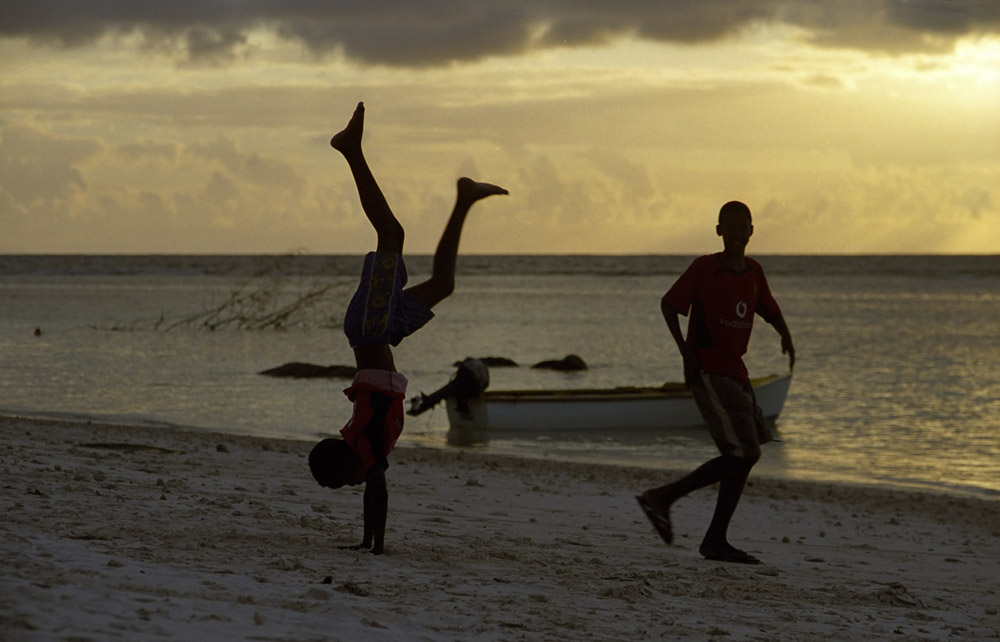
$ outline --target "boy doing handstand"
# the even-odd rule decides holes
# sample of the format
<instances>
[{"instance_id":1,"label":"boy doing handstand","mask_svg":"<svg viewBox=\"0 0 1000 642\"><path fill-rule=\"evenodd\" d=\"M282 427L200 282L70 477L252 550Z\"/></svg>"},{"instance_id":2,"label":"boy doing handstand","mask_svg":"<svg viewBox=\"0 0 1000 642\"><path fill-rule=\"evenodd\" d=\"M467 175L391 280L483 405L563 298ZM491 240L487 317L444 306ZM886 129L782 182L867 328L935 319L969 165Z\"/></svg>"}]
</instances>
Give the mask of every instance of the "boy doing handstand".
<instances>
[{"instance_id":1,"label":"boy doing handstand","mask_svg":"<svg viewBox=\"0 0 1000 642\"><path fill-rule=\"evenodd\" d=\"M309 456L309 466L313 476L322 487L337 488L365 483L363 502L363 542L350 548L369 549L375 554L383 554L388 497L385 474L388 464L387 457L403 429L403 402L406 392L407 378L396 370L391 349L434 317L432 308L453 292L457 252L466 215L475 202L489 196L509 193L501 187L464 178L458 179L456 202L434 254L431 278L404 290L407 277L402 257L404 230L392 212L365 159L361 144L364 125L364 105L360 102L347 126L331 139L331 145L344 156L353 175L364 212L377 234L377 250L366 255L360 284L347 308L344 329L355 355L357 372L351 386L344 391L354 405L353 415L341 432L343 439L324 439L315 446Z\"/></svg>"}]
</instances>

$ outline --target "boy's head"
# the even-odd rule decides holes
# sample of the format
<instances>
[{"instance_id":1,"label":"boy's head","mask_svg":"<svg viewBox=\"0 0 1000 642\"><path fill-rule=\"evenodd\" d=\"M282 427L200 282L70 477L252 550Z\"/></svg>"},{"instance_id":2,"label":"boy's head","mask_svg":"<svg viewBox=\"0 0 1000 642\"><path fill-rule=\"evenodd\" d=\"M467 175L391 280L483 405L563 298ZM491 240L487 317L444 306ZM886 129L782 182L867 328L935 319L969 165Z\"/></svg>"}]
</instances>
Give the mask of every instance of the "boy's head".
<instances>
[{"instance_id":1,"label":"boy's head","mask_svg":"<svg viewBox=\"0 0 1000 642\"><path fill-rule=\"evenodd\" d=\"M722 237L727 248L738 246L742 249L746 245L753 233L752 216L749 207L740 201L730 201L723 205L719 213L718 222L716 230L718 235Z\"/></svg>"},{"instance_id":2,"label":"boy's head","mask_svg":"<svg viewBox=\"0 0 1000 642\"><path fill-rule=\"evenodd\" d=\"M355 452L341 439L328 438L317 443L311 451L308 458L310 470L315 480L322 486L335 489L347 485L356 485L364 481L361 460Z\"/></svg>"},{"instance_id":3,"label":"boy's head","mask_svg":"<svg viewBox=\"0 0 1000 642\"><path fill-rule=\"evenodd\" d=\"M723 205L719 212L718 224L723 224L725 218L725 222L744 219L746 223L752 225L752 216L749 207L745 204L739 201L730 201Z\"/></svg>"}]
</instances>

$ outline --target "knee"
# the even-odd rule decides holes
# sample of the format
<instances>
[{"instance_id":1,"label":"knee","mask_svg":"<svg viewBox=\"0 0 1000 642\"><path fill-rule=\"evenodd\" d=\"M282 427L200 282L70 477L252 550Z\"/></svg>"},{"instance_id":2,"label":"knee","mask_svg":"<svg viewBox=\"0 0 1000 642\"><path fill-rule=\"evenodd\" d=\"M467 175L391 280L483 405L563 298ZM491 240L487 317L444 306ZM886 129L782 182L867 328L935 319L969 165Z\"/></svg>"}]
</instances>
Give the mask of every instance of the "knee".
<instances>
[{"instance_id":1,"label":"knee","mask_svg":"<svg viewBox=\"0 0 1000 642\"><path fill-rule=\"evenodd\" d=\"M432 277L419 286L421 289L420 299L429 309L452 294L455 288L455 284L454 279L450 279L436 275L432 275Z\"/></svg>"},{"instance_id":2,"label":"knee","mask_svg":"<svg viewBox=\"0 0 1000 642\"><path fill-rule=\"evenodd\" d=\"M745 471L749 472L755 464L760 460L760 453L754 453L752 454L743 456L729 455L726 456L729 461L730 468L737 470Z\"/></svg>"},{"instance_id":3,"label":"knee","mask_svg":"<svg viewBox=\"0 0 1000 642\"><path fill-rule=\"evenodd\" d=\"M378 244L377 249L381 251L391 251L401 255L402 253L405 237L404 227L394 220L393 223L378 229Z\"/></svg>"},{"instance_id":4,"label":"knee","mask_svg":"<svg viewBox=\"0 0 1000 642\"><path fill-rule=\"evenodd\" d=\"M426 282L433 291L435 297L439 300L446 298L454 292L456 282L454 272L452 271L440 269L439 265L435 265L430 277Z\"/></svg>"},{"instance_id":5,"label":"knee","mask_svg":"<svg viewBox=\"0 0 1000 642\"><path fill-rule=\"evenodd\" d=\"M438 292L442 299L451 295L455 289L455 278L438 278L436 285Z\"/></svg>"}]
</instances>

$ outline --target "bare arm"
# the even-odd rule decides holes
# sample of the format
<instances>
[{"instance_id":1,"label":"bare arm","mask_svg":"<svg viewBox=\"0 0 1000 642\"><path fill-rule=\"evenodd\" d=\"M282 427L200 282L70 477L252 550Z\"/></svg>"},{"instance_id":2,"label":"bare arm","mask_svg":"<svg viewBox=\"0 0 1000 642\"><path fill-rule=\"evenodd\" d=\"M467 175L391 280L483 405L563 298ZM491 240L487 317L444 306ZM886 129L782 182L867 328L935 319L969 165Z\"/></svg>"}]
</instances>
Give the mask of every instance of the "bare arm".
<instances>
[{"instance_id":1,"label":"bare arm","mask_svg":"<svg viewBox=\"0 0 1000 642\"><path fill-rule=\"evenodd\" d=\"M690 388L701 384L700 373L701 368L696 354L686 341L681 328L678 311L671 306L665 301L661 300L661 313L683 359L685 384Z\"/></svg>"},{"instance_id":2,"label":"bare arm","mask_svg":"<svg viewBox=\"0 0 1000 642\"><path fill-rule=\"evenodd\" d=\"M769 321L779 334L781 338L781 342L782 354L787 354L789 357L789 370L793 371L795 362L795 351L790 332L784 319L782 314L779 309L777 315Z\"/></svg>"},{"instance_id":3,"label":"bare arm","mask_svg":"<svg viewBox=\"0 0 1000 642\"><path fill-rule=\"evenodd\" d=\"M370 404L374 413L362 432L375 458L375 463L370 466L364 476L365 488L363 498L363 539L360 544L342 547L357 550L371 549L373 554L382 554L384 550L384 539L387 516L387 488L385 470L388 466L383 435L383 422L393 399L379 393L372 392Z\"/></svg>"},{"instance_id":4,"label":"bare arm","mask_svg":"<svg viewBox=\"0 0 1000 642\"><path fill-rule=\"evenodd\" d=\"M373 417L366 427L364 432L377 462L368 469L364 497L364 532L362 546L366 548L371 547L372 553L377 555L384 553L384 539L387 516L387 487L385 473L388 464L383 434L385 417L392 402L391 397L373 391L371 398Z\"/></svg>"},{"instance_id":5,"label":"bare arm","mask_svg":"<svg viewBox=\"0 0 1000 642\"><path fill-rule=\"evenodd\" d=\"M361 548L371 548L372 553L376 555L384 553L384 540L387 517L388 497L385 474L384 470L378 464L371 466L368 472L364 494L364 533Z\"/></svg>"}]
</instances>

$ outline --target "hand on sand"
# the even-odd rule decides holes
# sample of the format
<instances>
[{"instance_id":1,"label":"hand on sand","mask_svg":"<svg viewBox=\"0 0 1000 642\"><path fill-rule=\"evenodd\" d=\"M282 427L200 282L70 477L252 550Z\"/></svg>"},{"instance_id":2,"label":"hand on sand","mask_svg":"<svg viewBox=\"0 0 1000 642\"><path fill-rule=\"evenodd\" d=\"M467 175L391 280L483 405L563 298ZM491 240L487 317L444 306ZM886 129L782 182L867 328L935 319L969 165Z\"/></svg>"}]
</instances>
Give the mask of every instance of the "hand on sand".
<instances>
[{"instance_id":1,"label":"hand on sand","mask_svg":"<svg viewBox=\"0 0 1000 642\"><path fill-rule=\"evenodd\" d=\"M377 547L373 547L369 542L360 542L362 543L351 545L344 545L337 547L341 550L349 550L366 551L370 550L373 555L379 555L384 553L384 547L381 546Z\"/></svg>"}]
</instances>

